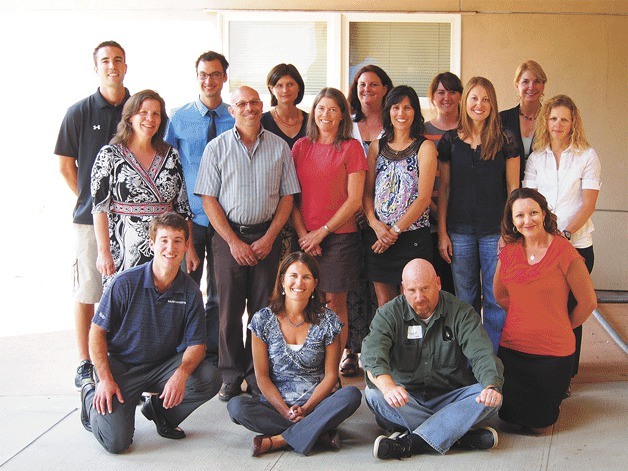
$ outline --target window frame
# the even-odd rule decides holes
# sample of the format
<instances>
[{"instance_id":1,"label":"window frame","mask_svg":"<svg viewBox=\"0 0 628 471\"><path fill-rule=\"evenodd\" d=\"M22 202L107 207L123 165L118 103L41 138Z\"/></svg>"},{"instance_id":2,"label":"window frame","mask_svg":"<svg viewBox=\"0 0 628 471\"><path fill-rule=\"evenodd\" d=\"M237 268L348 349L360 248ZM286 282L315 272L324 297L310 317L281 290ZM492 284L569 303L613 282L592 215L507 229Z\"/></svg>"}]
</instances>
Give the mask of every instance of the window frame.
<instances>
[{"instance_id":1,"label":"window frame","mask_svg":"<svg viewBox=\"0 0 628 471\"><path fill-rule=\"evenodd\" d=\"M287 21L304 22L325 22L327 26L327 65L326 80L327 86L340 89L346 96L349 90L349 46L350 23L355 22L443 23L447 22L451 24L450 51L450 71L460 76L461 66L461 13L398 13L376 12L372 13L354 12L336 12L324 11L320 12L300 11L222 11L218 14L217 25L222 42L222 49L229 60L231 55L229 36L231 22L239 21L262 22L274 21L281 22ZM305 96L299 108L309 110L314 97L310 94ZM270 103L270 95L267 89L257 91L266 105ZM420 96L422 107L428 106L428 97ZM230 84L228 79L226 89L230 91ZM268 64L269 70L275 64ZM268 71L263 71L264 76Z\"/></svg>"}]
</instances>

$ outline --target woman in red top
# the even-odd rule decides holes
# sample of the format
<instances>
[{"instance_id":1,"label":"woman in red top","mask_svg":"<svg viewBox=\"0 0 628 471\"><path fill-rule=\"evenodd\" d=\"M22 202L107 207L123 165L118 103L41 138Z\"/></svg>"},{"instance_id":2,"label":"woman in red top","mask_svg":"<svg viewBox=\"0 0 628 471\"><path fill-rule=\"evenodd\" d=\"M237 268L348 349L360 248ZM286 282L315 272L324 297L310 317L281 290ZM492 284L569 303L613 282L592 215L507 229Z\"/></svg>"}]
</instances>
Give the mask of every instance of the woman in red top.
<instances>
[{"instance_id":1,"label":"woman in red top","mask_svg":"<svg viewBox=\"0 0 628 471\"><path fill-rule=\"evenodd\" d=\"M583 259L567 240L558 233L556 216L549 211L546 198L532 188L515 189L508 197L500 230L507 245L501 250L493 282L496 301L508 312L497 353L505 368L504 399L499 415L502 420L523 426L538 434L557 421L560 406L571 377L575 340L572 329L582 324L596 307L596 297L593 285ZM567 297L571 289L578 303L570 314L567 310Z\"/></svg>"},{"instance_id":2,"label":"woman in red top","mask_svg":"<svg viewBox=\"0 0 628 471\"><path fill-rule=\"evenodd\" d=\"M321 271L319 287L325 293L327 306L337 314L344 326L341 333L341 345L345 346L348 335L347 291L355 286L358 273L358 256L357 225L354 215L361 208L367 164L361 143L351 137L352 123L347 100L339 90L325 87L316 97L308 119L307 136L297 141L292 150L296 170L301 187L301 193L293 208L293 224L298 236L301 250L317 258Z\"/></svg>"}]
</instances>

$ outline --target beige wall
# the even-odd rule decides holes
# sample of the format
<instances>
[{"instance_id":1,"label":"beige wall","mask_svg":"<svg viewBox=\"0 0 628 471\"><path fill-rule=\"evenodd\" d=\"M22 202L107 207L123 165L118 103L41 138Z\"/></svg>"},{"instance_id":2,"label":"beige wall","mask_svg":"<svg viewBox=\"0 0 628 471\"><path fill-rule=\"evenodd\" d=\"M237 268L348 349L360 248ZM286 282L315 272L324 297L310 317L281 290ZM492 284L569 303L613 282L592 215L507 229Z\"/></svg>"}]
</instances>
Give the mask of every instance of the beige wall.
<instances>
[{"instance_id":1,"label":"beige wall","mask_svg":"<svg viewBox=\"0 0 628 471\"><path fill-rule=\"evenodd\" d=\"M196 29L206 21L208 30L215 28L213 11L224 9L268 9L372 11L413 11L462 13L462 81L474 75L485 75L495 84L501 109L510 107L517 103L511 77L517 65L527 59L534 59L542 64L549 78L546 96L562 93L570 95L580 107L589 139L600 155L603 173L603 186L593 220L596 226L595 241L596 261L593 277L598 289L628 290L628 214L626 154L627 64L628 1L548 0L544 1L522 0L512 1L488 0L390 0L386 2L369 0L182 0L175 2L164 0L57 0L52 4L45 0L3 0L0 10L73 12L94 15L107 10L107 16L132 21L173 20L194 21L191 26ZM161 70L168 70L168 63L157 62ZM197 47L184 43L180 49L192 47L196 53ZM170 40L177 42L176 33Z\"/></svg>"}]
</instances>

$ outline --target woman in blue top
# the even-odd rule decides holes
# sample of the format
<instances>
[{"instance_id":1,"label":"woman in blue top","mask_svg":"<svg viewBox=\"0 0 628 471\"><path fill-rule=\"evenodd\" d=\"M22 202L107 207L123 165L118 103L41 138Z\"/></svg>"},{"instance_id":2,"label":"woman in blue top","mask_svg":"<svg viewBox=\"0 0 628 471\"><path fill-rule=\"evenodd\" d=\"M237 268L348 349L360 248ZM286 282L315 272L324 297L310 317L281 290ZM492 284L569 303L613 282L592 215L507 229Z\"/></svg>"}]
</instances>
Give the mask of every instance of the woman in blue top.
<instances>
[{"instance_id":1,"label":"woman in blue top","mask_svg":"<svg viewBox=\"0 0 628 471\"><path fill-rule=\"evenodd\" d=\"M257 397L239 396L229 400L228 409L232 421L264 435L255 436L253 443L253 457L289 446L299 453L307 455L317 441L336 450L340 445L336 428L360 406L361 392L353 386L338 389L338 368L341 350L339 334L343 326L335 313L324 307L317 289L319 269L313 257L302 252L294 252L286 257L280 265L270 306L259 311L253 317L248 328L253 332L252 347L256 379L262 396Z\"/></svg>"},{"instance_id":2,"label":"woman in blue top","mask_svg":"<svg viewBox=\"0 0 628 471\"><path fill-rule=\"evenodd\" d=\"M464 88L461 102L464 109L459 127L444 134L437 147L440 175L438 206L438 224L439 250L446 262L451 263L456 296L474 306L478 313L482 312L483 322L496 352L505 320L505 311L496 303L493 292L493 278L498 260L497 247L500 236L500 223L507 197L511 191L519 187L520 150L511 131L502 129L494 87L490 81L482 77L473 77Z\"/></svg>"}]
</instances>

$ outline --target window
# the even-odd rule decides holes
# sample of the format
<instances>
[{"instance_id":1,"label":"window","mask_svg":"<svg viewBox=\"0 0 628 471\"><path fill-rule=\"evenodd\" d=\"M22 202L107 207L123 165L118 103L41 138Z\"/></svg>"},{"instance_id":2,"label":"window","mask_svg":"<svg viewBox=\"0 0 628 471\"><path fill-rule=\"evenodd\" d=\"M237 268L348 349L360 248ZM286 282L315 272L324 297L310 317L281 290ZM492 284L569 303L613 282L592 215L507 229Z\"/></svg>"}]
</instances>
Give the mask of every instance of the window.
<instances>
[{"instance_id":1,"label":"window","mask_svg":"<svg viewBox=\"0 0 628 471\"><path fill-rule=\"evenodd\" d=\"M353 76L361 66L371 63L382 67L391 77L393 83L413 86L421 97L425 97L430 82L437 73L448 70L460 75L461 25L460 14L413 14L313 12L239 12L222 12L223 48L230 62L229 75L229 90L246 83L257 90L267 104L270 100L265 84L266 75L273 66L282 62L294 64L303 76L306 85L305 96L300 108L307 110L319 90L326 86L336 87L347 93ZM422 98L422 106L428 102Z\"/></svg>"}]
</instances>

